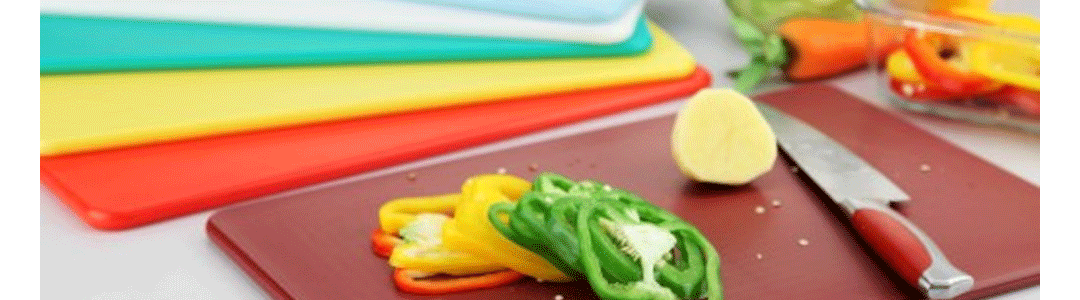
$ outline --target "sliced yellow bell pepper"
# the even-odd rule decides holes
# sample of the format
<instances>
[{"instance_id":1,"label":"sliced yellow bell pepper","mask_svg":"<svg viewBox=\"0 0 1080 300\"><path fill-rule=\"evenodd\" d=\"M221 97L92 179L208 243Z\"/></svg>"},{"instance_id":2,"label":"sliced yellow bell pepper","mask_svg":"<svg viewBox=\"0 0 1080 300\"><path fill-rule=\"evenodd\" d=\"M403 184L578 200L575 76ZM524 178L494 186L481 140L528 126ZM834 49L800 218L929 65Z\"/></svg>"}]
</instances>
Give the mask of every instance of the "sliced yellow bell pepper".
<instances>
[{"instance_id":1,"label":"sliced yellow bell pepper","mask_svg":"<svg viewBox=\"0 0 1080 300\"><path fill-rule=\"evenodd\" d=\"M514 270L543 281L569 281L573 279L563 273L540 256L520 246L506 238L493 227L487 216L490 205L501 202L514 202L532 186L529 182L517 177L508 175L479 175L469 179L463 184L461 199L454 212L454 218L445 224L442 239L449 248L475 255L500 264Z\"/></svg>"},{"instance_id":2,"label":"sliced yellow bell pepper","mask_svg":"<svg viewBox=\"0 0 1080 300\"><path fill-rule=\"evenodd\" d=\"M972 71L995 80L1037 91L1040 90L1040 47L1035 45L1016 43L979 41L973 43L970 53L971 57L970 66Z\"/></svg>"},{"instance_id":3,"label":"sliced yellow bell pepper","mask_svg":"<svg viewBox=\"0 0 1080 300\"><path fill-rule=\"evenodd\" d=\"M949 12L955 15L985 22L989 25L1024 36L1036 37L1032 41L1021 38L1012 38L1004 36L988 36L970 42L969 52L964 54L971 56L967 60L971 70L978 74L1001 82L1018 86L1037 91L1040 90L1040 45L1037 39L1040 34L1040 21L1033 17L1021 14L1005 14L993 12L985 9L966 7L949 8Z\"/></svg>"},{"instance_id":4,"label":"sliced yellow bell pepper","mask_svg":"<svg viewBox=\"0 0 1080 300\"><path fill-rule=\"evenodd\" d=\"M447 215L432 213L422 213L415 216L413 221L401 228L399 232L405 242L401 245L394 247L388 263L397 268L424 272L454 275L469 275L482 274L507 269L498 263L465 252L448 249L443 243L441 238L444 227L451 219Z\"/></svg>"},{"instance_id":5,"label":"sliced yellow bell pepper","mask_svg":"<svg viewBox=\"0 0 1080 300\"><path fill-rule=\"evenodd\" d=\"M379 217L380 225L383 231L390 234L397 234L400 228L414 220L417 214L422 213L441 213L449 215L454 210L456 205L460 200L460 194L448 194L442 195L423 197L416 197L402 198L390 201L381 206L378 213Z\"/></svg>"},{"instance_id":6,"label":"sliced yellow bell pepper","mask_svg":"<svg viewBox=\"0 0 1080 300\"><path fill-rule=\"evenodd\" d=\"M891 77L906 82L923 82L925 81L920 74L919 74L910 58L905 51L895 51L887 57L886 66L886 70Z\"/></svg>"},{"instance_id":7,"label":"sliced yellow bell pepper","mask_svg":"<svg viewBox=\"0 0 1080 300\"><path fill-rule=\"evenodd\" d=\"M459 194L447 194L434 196L401 198L386 203L380 207L379 214L380 226L385 233L404 235L416 235L411 240L407 239L403 244L394 247L388 262L394 267L431 273L454 275L469 275L486 273L506 269L497 263L469 254L448 249L443 244L440 239L442 228L461 198ZM412 226L412 233L401 233L406 226ZM419 217L426 214L427 218Z\"/></svg>"},{"instance_id":8,"label":"sliced yellow bell pepper","mask_svg":"<svg viewBox=\"0 0 1080 300\"><path fill-rule=\"evenodd\" d=\"M960 8L976 10L989 10L994 1L995 0L935 0L930 3L929 10L952 9Z\"/></svg>"}]
</instances>

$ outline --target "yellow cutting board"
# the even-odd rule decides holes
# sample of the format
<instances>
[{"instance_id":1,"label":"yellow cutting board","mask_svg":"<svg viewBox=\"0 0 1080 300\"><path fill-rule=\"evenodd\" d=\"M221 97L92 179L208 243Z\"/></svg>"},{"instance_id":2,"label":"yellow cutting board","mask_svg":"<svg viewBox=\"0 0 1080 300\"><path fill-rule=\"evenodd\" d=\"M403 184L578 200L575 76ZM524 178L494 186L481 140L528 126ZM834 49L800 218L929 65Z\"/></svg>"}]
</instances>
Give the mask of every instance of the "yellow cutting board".
<instances>
[{"instance_id":1,"label":"yellow cutting board","mask_svg":"<svg viewBox=\"0 0 1080 300\"><path fill-rule=\"evenodd\" d=\"M695 67L694 57L654 24L649 25L655 41L650 50L639 56L572 59L397 64L170 71L49 75L40 77L41 120L40 149L42 156L50 156L302 124L458 105L479 103L518 97L567 92L645 82L679 79L690 75Z\"/></svg>"}]
</instances>

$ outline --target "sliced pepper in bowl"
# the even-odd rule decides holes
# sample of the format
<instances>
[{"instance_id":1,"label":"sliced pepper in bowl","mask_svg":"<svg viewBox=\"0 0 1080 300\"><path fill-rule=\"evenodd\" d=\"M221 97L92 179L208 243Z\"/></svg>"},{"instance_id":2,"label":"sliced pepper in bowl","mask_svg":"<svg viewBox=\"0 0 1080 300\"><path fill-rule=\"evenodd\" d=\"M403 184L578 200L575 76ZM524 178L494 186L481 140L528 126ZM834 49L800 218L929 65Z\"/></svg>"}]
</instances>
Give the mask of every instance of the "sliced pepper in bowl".
<instances>
[{"instance_id":1,"label":"sliced pepper in bowl","mask_svg":"<svg viewBox=\"0 0 1080 300\"><path fill-rule=\"evenodd\" d=\"M970 49L965 43L958 43L941 34L911 30L905 36L903 43L903 48L921 77L926 79L926 81L942 88L942 89L958 96L972 96L988 92L999 88L1003 85L987 77L971 71L968 64L971 60L970 55ZM947 58L943 57L942 53L949 54Z\"/></svg>"}]
</instances>

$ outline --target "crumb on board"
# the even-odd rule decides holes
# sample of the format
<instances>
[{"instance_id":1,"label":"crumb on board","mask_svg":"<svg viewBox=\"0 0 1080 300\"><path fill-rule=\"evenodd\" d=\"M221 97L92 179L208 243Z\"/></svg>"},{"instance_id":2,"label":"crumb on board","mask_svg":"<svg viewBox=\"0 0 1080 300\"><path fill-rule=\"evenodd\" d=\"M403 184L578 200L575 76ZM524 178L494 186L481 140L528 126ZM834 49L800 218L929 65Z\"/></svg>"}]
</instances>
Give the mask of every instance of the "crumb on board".
<instances>
[{"instance_id":1,"label":"crumb on board","mask_svg":"<svg viewBox=\"0 0 1080 300\"><path fill-rule=\"evenodd\" d=\"M756 208L755 206L755 211L757 214L761 214L765 213L765 209L766 210L764 206L757 206Z\"/></svg>"},{"instance_id":2,"label":"crumb on board","mask_svg":"<svg viewBox=\"0 0 1080 300\"><path fill-rule=\"evenodd\" d=\"M804 238L798 240L798 244L801 246L807 246L809 243L810 242L806 239Z\"/></svg>"},{"instance_id":3,"label":"crumb on board","mask_svg":"<svg viewBox=\"0 0 1080 300\"><path fill-rule=\"evenodd\" d=\"M920 171L924 172L928 172L932 169L931 168L928 164L922 164L920 167Z\"/></svg>"},{"instance_id":4,"label":"crumb on board","mask_svg":"<svg viewBox=\"0 0 1080 300\"><path fill-rule=\"evenodd\" d=\"M416 180L418 175L414 172L411 172L406 175L406 179L410 181L414 181Z\"/></svg>"}]
</instances>

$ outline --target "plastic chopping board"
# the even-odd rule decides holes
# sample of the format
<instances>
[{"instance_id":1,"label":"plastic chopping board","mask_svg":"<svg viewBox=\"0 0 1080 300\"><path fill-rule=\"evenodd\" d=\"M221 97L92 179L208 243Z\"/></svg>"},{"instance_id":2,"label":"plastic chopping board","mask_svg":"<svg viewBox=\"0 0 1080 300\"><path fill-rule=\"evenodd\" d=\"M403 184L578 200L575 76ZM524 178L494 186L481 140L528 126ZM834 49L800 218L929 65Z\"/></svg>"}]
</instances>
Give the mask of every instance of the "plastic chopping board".
<instances>
[{"instance_id":1,"label":"plastic chopping board","mask_svg":"<svg viewBox=\"0 0 1080 300\"><path fill-rule=\"evenodd\" d=\"M122 149L40 159L42 179L48 187L88 224L101 229L118 229L131 227L279 191L478 144L509 136L688 95L708 85L710 76L700 68L689 77L671 81L551 96L339 122Z\"/></svg>"},{"instance_id":2,"label":"plastic chopping board","mask_svg":"<svg viewBox=\"0 0 1080 300\"><path fill-rule=\"evenodd\" d=\"M650 50L639 56L594 58L508 61L354 65L306 67L230 69L47 75L40 78L41 154L45 156L177 140L308 123L486 102L509 98L568 92L631 84L684 78L694 70L694 58L674 40L655 26L651 26L654 42Z\"/></svg>"},{"instance_id":3,"label":"plastic chopping board","mask_svg":"<svg viewBox=\"0 0 1080 300\"><path fill-rule=\"evenodd\" d=\"M409 1L432 3L464 7L482 10L523 15L533 17L583 22L598 22L609 21L616 18L624 13L633 6L642 4L645 0L502 0L411 0Z\"/></svg>"},{"instance_id":4,"label":"plastic chopping board","mask_svg":"<svg viewBox=\"0 0 1080 300\"><path fill-rule=\"evenodd\" d=\"M392 283L389 263L373 254L368 234L378 226L377 209L382 202L401 197L456 192L467 177L504 168L510 173L530 179L538 173L526 167L536 163L541 171L552 171L580 179L593 178L628 189L695 224L720 252L725 299L918 299L918 292L904 283L861 242L840 211L797 172L790 170L788 159L780 158L772 171L745 186L720 186L694 183L679 172L671 157L669 139L673 117L660 118L359 181L350 182L218 212L208 220L209 236L275 299L427 299L398 292ZM897 208L930 235L955 264L975 277L975 288L961 298L978 298L1039 283L1039 188L931 134L835 89L811 85L758 97L762 100L810 123L859 154L902 187L914 200ZM441 299L552 299L557 294L567 299L595 299L587 283L545 284L526 279L514 285L437 297ZM930 172L919 171L922 164L933 166ZM760 205L767 209L762 215L754 211ZM408 180L405 173L416 173L415 180ZM801 247L799 239L810 242Z\"/></svg>"},{"instance_id":5,"label":"plastic chopping board","mask_svg":"<svg viewBox=\"0 0 1080 300\"><path fill-rule=\"evenodd\" d=\"M41 1L41 13L126 18L282 26L420 33L431 34L549 40L601 44L610 44L625 41L632 33L636 23L642 14L642 5L633 6L618 17L606 22L588 23L541 19L461 8L393 0L325 1L167 1L145 0L115 0L111 1Z\"/></svg>"},{"instance_id":6,"label":"plastic chopping board","mask_svg":"<svg viewBox=\"0 0 1080 300\"><path fill-rule=\"evenodd\" d=\"M40 19L40 69L42 74L72 72L224 67L425 61L452 61L612 56L640 54L649 48L651 38L644 20L640 21L635 36L619 44L601 45L430 35L253 26L228 26L200 23L154 22L126 19L111 19L42 15Z\"/></svg>"}]
</instances>

